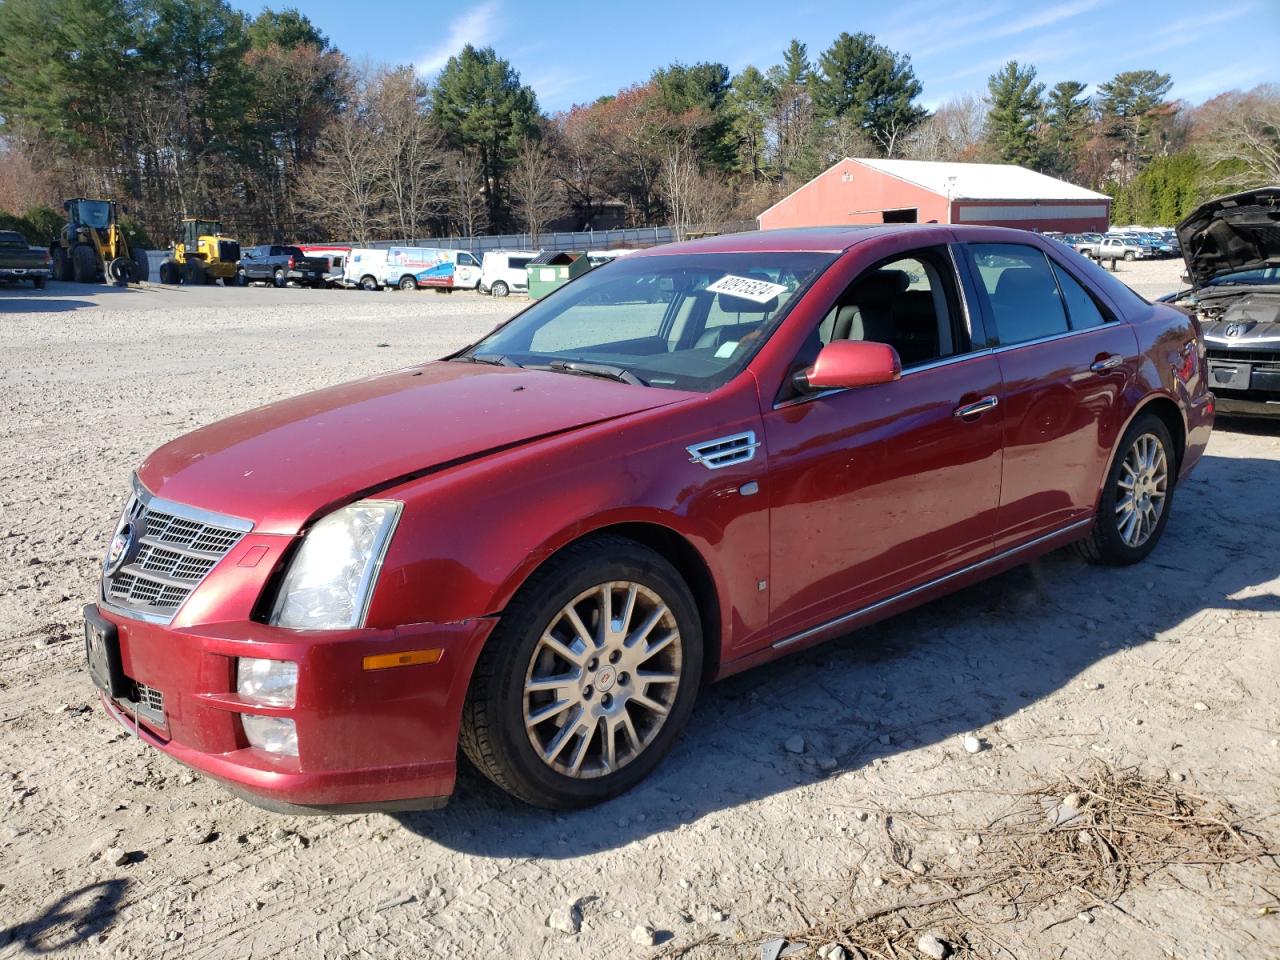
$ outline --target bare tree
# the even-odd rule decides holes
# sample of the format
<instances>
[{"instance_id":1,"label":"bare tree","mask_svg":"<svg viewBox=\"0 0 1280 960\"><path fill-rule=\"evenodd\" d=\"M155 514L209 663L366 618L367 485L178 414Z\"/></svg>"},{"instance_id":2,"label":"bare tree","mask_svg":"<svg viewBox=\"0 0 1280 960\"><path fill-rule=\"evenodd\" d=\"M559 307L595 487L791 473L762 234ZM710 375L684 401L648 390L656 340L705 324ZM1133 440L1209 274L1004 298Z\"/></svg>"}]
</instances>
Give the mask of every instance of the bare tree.
<instances>
[{"instance_id":1,"label":"bare tree","mask_svg":"<svg viewBox=\"0 0 1280 960\"><path fill-rule=\"evenodd\" d=\"M1268 84L1243 93L1232 93L1219 98L1202 134L1205 158L1212 167L1210 176L1216 188L1248 188L1280 182L1280 85Z\"/></svg>"},{"instance_id":2,"label":"bare tree","mask_svg":"<svg viewBox=\"0 0 1280 960\"><path fill-rule=\"evenodd\" d=\"M566 208L560 189L556 161L543 144L527 138L521 144L508 181L508 185L518 213L531 237L531 247L538 248L540 235L549 221Z\"/></svg>"},{"instance_id":3,"label":"bare tree","mask_svg":"<svg viewBox=\"0 0 1280 960\"><path fill-rule=\"evenodd\" d=\"M695 154L689 136L673 136L666 145L658 178L659 191L668 208L674 235L676 240L684 239L687 228L692 221L691 217L694 195L697 189L700 175Z\"/></svg>"},{"instance_id":4,"label":"bare tree","mask_svg":"<svg viewBox=\"0 0 1280 960\"><path fill-rule=\"evenodd\" d=\"M382 225L382 212L385 196L383 173L384 165L363 112L353 107L332 121L321 136L314 163L302 175L297 195L300 205L337 235L361 244L367 243Z\"/></svg>"},{"instance_id":5,"label":"bare tree","mask_svg":"<svg viewBox=\"0 0 1280 960\"><path fill-rule=\"evenodd\" d=\"M376 157L379 176L383 183L389 228L407 242L427 234L428 223L445 199L448 183L444 166L445 150L442 135L432 122L423 105L427 92L425 85L408 68L378 74L374 82L372 111L375 133L372 144Z\"/></svg>"},{"instance_id":6,"label":"bare tree","mask_svg":"<svg viewBox=\"0 0 1280 960\"><path fill-rule=\"evenodd\" d=\"M910 159L951 161L976 159L982 147L988 105L982 98L971 94L950 100L922 122L900 145L901 155Z\"/></svg>"},{"instance_id":7,"label":"bare tree","mask_svg":"<svg viewBox=\"0 0 1280 960\"><path fill-rule=\"evenodd\" d=\"M471 237L488 227L487 183L485 179L483 164L478 156L465 153L454 153L446 160L447 200L452 221L463 237Z\"/></svg>"}]
</instances>

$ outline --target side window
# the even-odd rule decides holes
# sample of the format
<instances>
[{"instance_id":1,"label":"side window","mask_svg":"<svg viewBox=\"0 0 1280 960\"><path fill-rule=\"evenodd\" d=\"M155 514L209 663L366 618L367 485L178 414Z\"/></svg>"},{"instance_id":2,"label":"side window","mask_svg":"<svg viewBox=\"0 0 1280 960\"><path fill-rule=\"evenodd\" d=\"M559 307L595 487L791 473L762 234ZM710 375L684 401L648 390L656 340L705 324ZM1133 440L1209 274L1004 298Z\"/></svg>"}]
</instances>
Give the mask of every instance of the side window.
<instances>
[{"instance_id":1,"label":"side window","mask_svg":"<svg viewBox=\"0 0 1280 960\"><path fill-rule=\"evenodd\" d=\"M508 269L515 270L525 270L525 269L532 258L528 257L516 257L508 259Z\"/></svg>"},{"instance_id":2,"label":"side window","mask_svg":"<svg viewBox=\"0 0 1280 960\"><path fill-rule=\"evenodd\" d=\"M457 261L459 265L470 266L476 266L477 264L474 258L469 253L458 253Z\"/></svg>"},{"instance_id":3,"label":"side window","mask_svg":"<svg viewBox=\"0 0 1280 960\"><path fill-rule=\"evenodd\" d=\"M975 263L980 282L989 299L999 342L1004 345L1020 343L1069 331L1067 317L1055 277L1044 254L1035 248L1017 244L970 244L969 248Z\"/></svg>"},{"instance_id":4,"label":"side window","mask_svg":"<svg viewBox=\"0 0 1280 960\"><path fill-rule=\"evenodd\" d=\"M1062 267L1055 263L1051 266L1056 277L1066 305L1070 325L1073 330L1086 329L1104 324L1108 319L1090 293Z\"/></svg>"},{"instance_id":5,"label":"side window","mask_svg":"<svg viewBox=\"0 0 1280 960\"><path fill-rule=\"evenodd\" d=\"M905 369L967 350L960 320L959 296L949 256L941 249L928 249L893 258L861 274L843 293L820 324L817 333L818 347L842 338L887 343L895 348Z\"/></svg>"}]
</instances>

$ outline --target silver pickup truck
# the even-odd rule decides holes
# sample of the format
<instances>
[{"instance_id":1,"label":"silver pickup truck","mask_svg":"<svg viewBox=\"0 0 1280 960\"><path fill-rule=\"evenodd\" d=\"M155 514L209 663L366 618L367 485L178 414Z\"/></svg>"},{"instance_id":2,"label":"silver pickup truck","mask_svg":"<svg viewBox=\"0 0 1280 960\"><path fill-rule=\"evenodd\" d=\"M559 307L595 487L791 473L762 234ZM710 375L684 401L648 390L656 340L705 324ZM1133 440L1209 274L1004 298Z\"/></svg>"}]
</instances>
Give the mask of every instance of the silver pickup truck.
<instances>
[{"instance_id":1,"label":"silver pickup truck","mask_svg":"<svg viewBox=\"0 0 1280 960\"><path fill-rule=\"evenodd\" d=\"M37 289L43 288L51 275L49 252L42 249L30 247L26 239L17 231L0 231L0 282L15 282L29 279Z\"/></svg>"},{"instance_id":2,"label":"silver pickup truck","mask_svg":"<svg viewBox=\"0 0 1280 960\"><path fill-rule=\"evenodd\" d=\"M1149 249L1137 242L1114 236L1105 236L1096 240L1084 240L1073 244L1073 249L1085 256L1100 261L1122 259L1128 261L1145 258L1149 255Z\"/></svg>"}]
</instances>

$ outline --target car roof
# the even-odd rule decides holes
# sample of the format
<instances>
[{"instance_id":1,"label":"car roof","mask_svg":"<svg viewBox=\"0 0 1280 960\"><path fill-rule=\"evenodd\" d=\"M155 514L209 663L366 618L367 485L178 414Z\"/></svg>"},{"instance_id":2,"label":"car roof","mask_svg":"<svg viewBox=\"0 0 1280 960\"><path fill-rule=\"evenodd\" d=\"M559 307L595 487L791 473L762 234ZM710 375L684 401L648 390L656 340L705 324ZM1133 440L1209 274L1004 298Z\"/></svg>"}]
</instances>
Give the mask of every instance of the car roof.
<instances>
[{"instance_id":1,"label":"car roof","mask_svg":"<svg viewBox=\"0 0 1280 960\"><path fill-rule=\"evenodd\" d=\"M750 231L662 245L637 252L635 256L661 256L718 253L753 253L804 252L841 254L857 244L891 236L898 236L907 231L918 233L922 244L938 244L951 242L954 237L963 240L968 232L982 233L989 240L992 233L1007 233L1009 241L1026 242L1028 237L1039 236L1024 230L976 225L924 224L883 224L790 228Z\"/></svg>"}]
</instances>

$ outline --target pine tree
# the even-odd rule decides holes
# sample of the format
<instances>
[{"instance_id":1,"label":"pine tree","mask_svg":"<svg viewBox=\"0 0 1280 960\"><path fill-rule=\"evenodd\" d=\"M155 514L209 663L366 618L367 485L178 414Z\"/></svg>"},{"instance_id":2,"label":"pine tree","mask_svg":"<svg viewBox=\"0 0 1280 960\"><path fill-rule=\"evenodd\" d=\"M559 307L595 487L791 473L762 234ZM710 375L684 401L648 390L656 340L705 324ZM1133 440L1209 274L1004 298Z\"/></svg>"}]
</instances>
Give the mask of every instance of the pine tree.
<instances>
[{"instance_id":1,"label":"pine tree","mask_svg":"<svg viewBox=\"0 0 1280 960\"><path fill-rule=\"evenodd\" d=\"M828 121L846 118L862 130L882 153L891 155L900 139L923 120L928 113L914 102L923 89L915 75L908 56L895 53L866 33L850 34L842 33L822 55L810 85L819 116Z\"/></svg>"},{"instance_id":2,"label":"pine tree","mask_svg":"<svg viewBox=\"0 0 1280 960\"><path fill-rule=\"evenodd\" d=\"M458 55L451 57L437 80L434 107L435 120L451 145L480 158L488 190L489 221L495 228L509 224L505 195L504 178L522 142L536 133L539 117L535 94L531 88L522 84L519 75L507 61L498 57L492 48L477 49L468 43Z\"/></svg>"},{"instance_id":3,"label":"pine tree","mask_svg":"<svg viewBox=\"0 0 1280 960\"><path fill-rule=\"evenodd\" d=\"M778 80L778 85L803 85L807 83L810 77L812 70L807 54L807 45L793 38L783 56L783 62Z\"/></svg>"},{"instance_id":4,"label":"pine tree","mask_svg":"<svg viewBox=\"0 0 1280 960\"><path fill-rule=\"evenodd\" d=\"M1042 112L1043 84L1035 82L1036 72L1034 66L1021 67L1016 61L1009 61L1001 70L989 77L988 84L990 109L987 120L987 139L995 154L1004 162L1028 166L1039 166L1041 157L1035 129Z\"/></svg>"},{"instance_id":5,"label":"pine tree","mask_svg":"<svg viewBox=\"0 0 1280 960\"><path fill-rule=\"evenodd\" d=\"M1159 109L1165 106L1165 99L1172 85L1171 75L1149 70L1119 72L1113 79L1098 86L1097 99L1104 132L1121 145L1121 156L1125 177L1132 176L1153 154L1153 120Z\"/></svg>"},{"instance_id":6,"label":"pine tree","mask_svg":"<svg viewBox=\"0 0 1280 960\"><path fill-rule=\"evenodd\" d=\"M1069 175L1075 170L1079 150L1087 134L1091 118L1091 110L1088 98L1081 96L1086 88L1086 84L1076 81L1061 81L1053 87L1046 98L1044 111L1045 127L1045 161L1050 170L1057 175Z\"/></svg>"},{"instance_id":7,"label":"pine tree","mask_svg":"<svg viewBox=\"0 0 1280 960\"><path fill-rule=\"evenodd\" d=\"M727 102L731 118L731 128L737 147L738 169L750 175L753 182L761 179L766 165L765 154L767 141L766 134L777 92L773 83L755 67L749 65L733 79Z\"/></svg>"}]
</instances>

